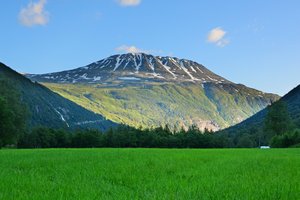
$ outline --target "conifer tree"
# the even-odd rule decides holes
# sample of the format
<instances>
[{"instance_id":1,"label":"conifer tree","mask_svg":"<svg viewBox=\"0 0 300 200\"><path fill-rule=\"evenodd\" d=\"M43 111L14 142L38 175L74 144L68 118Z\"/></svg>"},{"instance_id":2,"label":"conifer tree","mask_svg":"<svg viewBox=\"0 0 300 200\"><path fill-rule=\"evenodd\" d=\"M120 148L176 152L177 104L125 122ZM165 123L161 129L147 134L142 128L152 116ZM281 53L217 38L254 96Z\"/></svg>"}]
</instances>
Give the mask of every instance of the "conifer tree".
<instances>
[{"instance_id":1,"label":"conifer tree","mask_svg":"<svg viewBox=\"0 0 300 200\"><path fill-rule=\"evenodd\" d=\"M291 130L292 126L292 123L288 112L286 103L285 102L280 100L280 101L274 103L270 106L267 108L268 112L265 121L265 125L264 129L268 136L271 137L275 136L276 135L281 135L290 130Z\"/></svg>"}]
</instances>

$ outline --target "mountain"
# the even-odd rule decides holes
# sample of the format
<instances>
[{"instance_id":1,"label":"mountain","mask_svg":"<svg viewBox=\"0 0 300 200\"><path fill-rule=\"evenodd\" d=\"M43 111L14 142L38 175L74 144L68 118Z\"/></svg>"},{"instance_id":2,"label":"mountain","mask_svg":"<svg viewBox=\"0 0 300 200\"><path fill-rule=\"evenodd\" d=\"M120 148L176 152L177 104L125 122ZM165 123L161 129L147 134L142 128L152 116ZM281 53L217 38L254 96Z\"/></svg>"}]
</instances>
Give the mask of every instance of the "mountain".
<instances>
[{"instance_id":1,"label":"mountain","mask_svg":"<svg viewBox=\"0 0 300 200\"><path fill-rule=\"evenodd\" d=\"M263 132L264 125L264 121L267 114L267 107L256 114L242 122L236 125L222 131L220 132L222 133L229 134L234 136L235 135L246 133L252 135ZM297 87L292 90L280 99L279 101L284 101L287 106L288 111L292 121L294 125L298 128L300 128L300 85L297 86Z\"/></svg>"},{"instance_id":2,"label":"mountain","mask_svg":"<svg viewBox=\"0 0 300 200\"><path fill-rule=\"evenodd\" d=\"M163 57L150 55L142 53L130 54L115 55L83 67L65 71L38 75L32 74L26 76L32 80L39 82L59 94L67 98L88 109L100 114L117 123L124 123L133 126L154 127L167 124L171 126L182 126L186 128L191 125L195 125L202 129L207 128L213 130L218 130L238 123L264 108L273 101L277 100L279 96L262 92L245 86L240 84L236 84L212 72L202 65L196 62L184 59L180 59L173 57Z\"/></svg>"},{"instance_id":3,"label":"mountain","mask_svg":"<svg viewBox=\"0 0 300 200\"><path fill-rule=\"evenodd\" d=\"M22 75L12 70L12 69L1 63L0 64L0 80L6 81L11 84L17 89L20 94L23 103L28 107L30 119L28 123L30 127L40 126L44 126L56 128L61 128L65 127L74 128L96 128L104 130L116 124L106 119L100 115L87 110L71 101L66 99L43 86L26 78Z\"/></svg>"}]
</instances>

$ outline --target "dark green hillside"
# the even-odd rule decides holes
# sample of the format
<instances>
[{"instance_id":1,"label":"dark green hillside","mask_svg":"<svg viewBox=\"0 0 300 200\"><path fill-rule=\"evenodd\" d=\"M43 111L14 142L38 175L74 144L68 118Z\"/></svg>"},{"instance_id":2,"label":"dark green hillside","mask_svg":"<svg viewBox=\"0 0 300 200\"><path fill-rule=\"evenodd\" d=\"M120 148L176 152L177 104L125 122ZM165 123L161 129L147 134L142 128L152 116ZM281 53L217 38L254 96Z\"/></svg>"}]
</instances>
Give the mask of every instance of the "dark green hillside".
<instances>
[{"instance_id":1,"label":"dark green hillside","mask_svg":"<svg viewBox=\"0 0 300 200\"><path fill-rule=\"evenodd\" d=\"M240 135L241 134L247 134L255 136L261 135L264 136L264 124L265 118L267 114L267 108L258 113L239 124L224 130L220 133L228 134L232 136ZM287 94L278 101L282 101L286 104L289 115L295 127L296 128L300 128L300 85L297 86L297 87L292 90ZM273 106L272 104L271 107Z\"/></svg>"},{"instance_id":2,"label":"dark green hillside","mask_svg":"<svg viewBox=\"0 0 300 200\"><path fill-rule=\"evenodd\" d=\"M15 88L13 83L0 79L0 148L5 145L16 144L17 136L25 132L26 130L26 120L28 117L28 111L26 105L20 101L20 94Z\"/></svg>"},{"instance_id":3,"label":"dark green hillside","mask_svg":"<svg viewBox=\"0 0 300 200\"><path fill-rule=\"evenodd\" d=\"M47 88L37 83L34 83L28 79L14 71L8 67L1 63L0 64L0 80L4 81L14 86L10 88L16 88L20 94L21 100L28 108L30 118L28 123L30 127L39 126L44 126L56 128L69 127L73 128L86 127L90 127L97 128L102 130L114 125L111 121L107 120L99 114L96 114L87 110L51 91Z\"/></svg>"},{"instance_id":4,"label":"dark green hillside","mask_svg":"<svg viewBox=\"0 0 300 200\"><path fill-rule=\"evenodd\" d=\"M292 119L295 125L296 126L300 128L300 84L281 99L287 103L289 112Z\"/></svg>"}]
</instances>

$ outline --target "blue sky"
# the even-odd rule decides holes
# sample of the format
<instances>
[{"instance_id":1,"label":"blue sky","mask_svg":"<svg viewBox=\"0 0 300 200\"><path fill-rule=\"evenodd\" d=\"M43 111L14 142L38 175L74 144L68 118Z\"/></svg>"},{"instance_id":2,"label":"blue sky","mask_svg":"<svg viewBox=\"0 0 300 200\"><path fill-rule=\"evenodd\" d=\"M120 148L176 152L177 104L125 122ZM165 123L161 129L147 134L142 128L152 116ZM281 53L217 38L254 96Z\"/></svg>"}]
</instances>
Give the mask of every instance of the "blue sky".
<instances>
[{"instance_id":1,"label":"blue sky","mask_svg":"<svg viewBox=\"0 0 300 200\"><path fill-rule=\"evenodd\" d=\"M283 95L294 87L299 84L300 64L300 0L253 0L249 1L223 0L82 0L10 0L0 2L0 25L1 29L0 40L0 61L10 66L20 72L35 73L41 73L59 71L83 66L114 54L132 51L142 51L157 55L171 55L176 57L190 59L201 63L214 72L232 81L243 84L267 92L271 92Z\"/></svg>"}]
</instances>

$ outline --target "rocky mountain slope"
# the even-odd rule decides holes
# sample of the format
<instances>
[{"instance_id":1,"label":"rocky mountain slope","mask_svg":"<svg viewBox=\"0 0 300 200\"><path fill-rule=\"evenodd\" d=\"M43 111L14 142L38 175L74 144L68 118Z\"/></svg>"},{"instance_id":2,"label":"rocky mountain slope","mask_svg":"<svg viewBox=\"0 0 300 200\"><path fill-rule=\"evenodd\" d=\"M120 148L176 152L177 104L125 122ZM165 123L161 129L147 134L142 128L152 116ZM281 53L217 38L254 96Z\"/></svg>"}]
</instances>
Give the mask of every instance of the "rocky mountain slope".
<instances>
[{"instance_id":1,"label":"rocky mountain slope","mask_svg":"<svg viewBox=\"0 0 300 200\"><path fill-rule=\"evenodd\" d=\"M30 120L28 121L30 127L40 126L44 126L56 128L96 128L101 130L105 130L110 127L116 125L116 124L106 119L102 116L93 112L89 111L69 100L64 98L45 87L37 83L35 83L14 71L8 67L1 63L0 64L0 79L14 85L14 86L18 91L24 104L28 107Z\"/></svg>"},{"instance_id":2,"label":"rocky mountain slope","mask_svg":"<svg viewBox=\"0 0 300 200\"><path fill-rule=\"evenodd\" d=\"M218 130L238 123L264 108L273 101L277 100L279 96L262 92L245 86L240 84L236 84L212 72L200 64L189 60L172 57L164 57L154 56L141 53L137 54L129 54L115 55L80 68L60 72L38 75L30 74L26 76L34 81L38 81L52 90L86 108L102 115L115 122L128 124L137 127L141 126L146 127L154 127L167 124L178 127L182 126L186 128L191 125L196 125L201 129L207 128L214 130Z\"/></svg>"}]
</instances>

